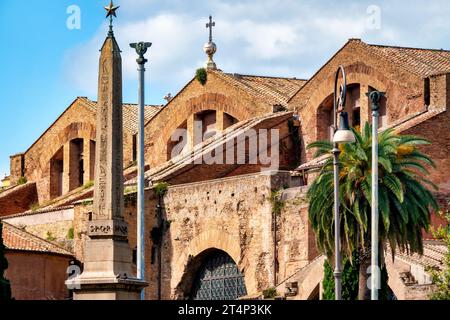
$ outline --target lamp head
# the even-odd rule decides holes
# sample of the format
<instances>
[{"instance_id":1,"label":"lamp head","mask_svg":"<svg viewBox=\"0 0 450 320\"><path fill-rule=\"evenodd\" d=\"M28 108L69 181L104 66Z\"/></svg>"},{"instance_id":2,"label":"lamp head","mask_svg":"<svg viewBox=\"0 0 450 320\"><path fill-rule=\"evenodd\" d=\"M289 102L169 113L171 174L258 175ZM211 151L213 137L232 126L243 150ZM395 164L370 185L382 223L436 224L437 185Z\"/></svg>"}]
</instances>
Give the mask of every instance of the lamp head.
<instances>
[{"instance_id":1,"label":"lamp head","mask_svg":"<svg viewBox=\"0 0 450 320\"><path fill-rule=\"evenodd\" d=\"M346 112L341 112L340 115L340 119L339 130L337 130L334 136L333 142L335 143L342 144L352 143L356 142L356 141L355 137L349 126L348 115Z\"/></svg>"}]
</instances>

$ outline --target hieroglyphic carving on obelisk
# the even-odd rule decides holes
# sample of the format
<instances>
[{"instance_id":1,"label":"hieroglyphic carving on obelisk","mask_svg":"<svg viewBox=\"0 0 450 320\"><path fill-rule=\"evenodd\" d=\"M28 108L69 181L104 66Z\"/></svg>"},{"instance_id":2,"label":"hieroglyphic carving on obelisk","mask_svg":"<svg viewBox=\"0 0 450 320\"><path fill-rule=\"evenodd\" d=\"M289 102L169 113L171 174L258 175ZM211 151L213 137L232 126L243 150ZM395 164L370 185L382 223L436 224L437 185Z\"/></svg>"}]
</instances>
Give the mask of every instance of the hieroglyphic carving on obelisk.
<instances>
[{"instance_id":1,"label":"hieroglyphic carving on obelisk","mask_svg":"<svg viewBox=\"0 0 450 320\"><path fill-rule=\"evenodd\" d=\"M123 136L122 101L122 75L120 50L112 30L112 17L117 9L112 2L106 8L110 17L110 30L101 50L99 65L99 77L96 146L94 203L92 211L92 219L88 226L88 239L85 244L84 269L82 274L74 279L66 282L68 288L74 290L74 300L110 300L139 299L142 288L149 284L136 278L132 266L132 251L128 243L128 225L123 217L124 204L123 185Z\"/></svg>"}]
</instances>

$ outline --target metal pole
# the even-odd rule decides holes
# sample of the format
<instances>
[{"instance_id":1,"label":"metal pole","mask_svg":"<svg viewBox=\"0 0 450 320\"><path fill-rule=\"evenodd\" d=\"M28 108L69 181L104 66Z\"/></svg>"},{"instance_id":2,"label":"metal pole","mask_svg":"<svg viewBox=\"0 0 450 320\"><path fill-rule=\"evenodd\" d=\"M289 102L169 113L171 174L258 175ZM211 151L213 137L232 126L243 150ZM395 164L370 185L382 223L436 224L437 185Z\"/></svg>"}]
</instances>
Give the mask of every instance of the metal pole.
<instances>
[{"instance_id":1,"label":"metal pole","mask_svg":"<svg viewBox=\"0 0 450 320\"><path fill-rule=\"evenodd\" d=\"M368 94L372 102L372 200L371 223L371 298L373 300L378 300L378 293L380 281L379 252L379 219L378 196L378 131L379 109L379 102L382 96L382 93L375 91Z\"/></svg>"},{"instance_id":2,"label":"metal pole","mask_svg":"<svg viewBox=\"0 0 450 320\"><path fill-rule=\"evenodd\" d=\"M145 280L145 222L144 209L145 211L144 194L145 185L144 176L145 170L144 147L144 141L145 137L144 130L144 117L145 95L145 64L147 61L144 57L144 55L151 44L142 42L137 44L130 44L131 47L135 48L139 56L137 60L139 77L138 90L138 105L139 109L138 114L138 177L137 204L137 277L141 280ZM143 289L141 292L141 300L145 300L145 293Z\"/></svg>"},{"instance_id":3,"label":"metal pole","mask_svg":"<svg viewBox=\"0 0 450 320\"><path fill-rule=\"evenodd\" d=\"M335 268L334 272L335 282L335 300L342 300L342 265L340 233L340 211L339 188L339 156L341 152L337 143L334 143L334 147L332 151L333 157L334 179L334 205L335 237ZM334 93L334 135L338 128L338 119L337 121L338 113L345 107L346 97L346 75L343 66L340 66L336 73ZM343 84L341 85L339 95L338 94L338 82L340 74L342 74L343 80Z\"/></svg>"},{"instance_id":4,"label":"metal pole","mask_svg":"<svg viewBox=\"0 0 450 320\"><path fill-rule=\"evenodd\" d=\"M144 116L145 94L144 86L145 78L145 69L144 64L138 64L139 80L139 112L138 121L139 125L138 132L138 190L137 201L138 205L137 222L137 229L139 230L137 240L138 253L137 254L137 271L139 279L144 280L145 276L145 246L144 242L145 224L144 209L145 211L144 196L144 173L145 169L144 156ZM143 290L141 293L141 300L145 299Z\"/></svg>"},{"instance_id":5,"label":"metal pole","mask_svg":"<svg viewBox=\"0 0 450 320\"><path fill-rule=\"evenodd\" d=\"M335 282L335 300L342 300L342 293L341 295L342 287L342 279L341 251L340 234L340 214L339 209L340 205L339 196L339 165L338 158L339 160L340 151L336 143L332 151L333 155L334 175L334 195L335 231L335 268L334 272Z\"/></svg>"}]
</instances>

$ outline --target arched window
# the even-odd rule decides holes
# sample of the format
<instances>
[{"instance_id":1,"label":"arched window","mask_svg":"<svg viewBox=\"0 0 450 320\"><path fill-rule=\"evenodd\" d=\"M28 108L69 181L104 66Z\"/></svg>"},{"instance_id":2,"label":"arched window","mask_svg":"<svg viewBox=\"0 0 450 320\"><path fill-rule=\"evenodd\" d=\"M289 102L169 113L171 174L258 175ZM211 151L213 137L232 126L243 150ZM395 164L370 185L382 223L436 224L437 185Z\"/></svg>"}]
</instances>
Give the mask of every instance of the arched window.
<instances>
[{"instance_id":1,"label":"arched window","mask_svg":"<svg viewBox=\"0 0 450 320\"><path fill-rule=\"evenodd\" d=\"M169 139L167 143L167 160L170 160L186 151L189 147L188 143L187 122L188 121L184 121L172 134Z\"/></svg>"},{"instance_id":2,"label":"arched window","mask_svg":"<svg viewBox=\"0 0 450 320\"><path fill-rule=\"evenodd\" d=\"M318 109L317 116L317 140L332 140L333 136L334 112L334 100L333 102L334 95L330 94L320 105ZM347 93L345 110L349 116L349 121L351 126L357 128L361 125L361 114L360 95L361 93L360 84L350 84L347 88Z\"/></svg>"},{"instance_id":3,"label":"arched window","mask_svg":"<svg viewBox=\"0 0 450 320\"><path fill-rule=\"evenodd\" d=\"M213 250L206 255L200 267L197 272L192 288L191 295L191 299L196 300L235 300L247 294L243 275L239 270L236 264L228 254L220 250Z\"/></svg>"},{"instance_id":4,"label":"arched window","mask_svg":"<svg viewBox=\"0 0 450 320\"><path fill-rule=\"evenodd\" d=\"M58 197L62 195L63 189L62 191L63 185L63 169L64 151L62 146L50 160L50 198L53 199Z\"/></svg>"}]
</instances>

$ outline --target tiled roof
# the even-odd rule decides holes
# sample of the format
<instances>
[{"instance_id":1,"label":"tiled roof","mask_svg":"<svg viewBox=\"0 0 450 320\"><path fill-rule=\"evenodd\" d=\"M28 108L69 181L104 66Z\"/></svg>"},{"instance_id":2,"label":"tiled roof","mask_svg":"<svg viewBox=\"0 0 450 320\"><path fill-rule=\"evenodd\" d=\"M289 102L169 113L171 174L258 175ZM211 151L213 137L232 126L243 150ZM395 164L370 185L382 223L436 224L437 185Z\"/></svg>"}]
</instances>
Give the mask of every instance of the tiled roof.
<instances>
[{"instance_id":1,"label":"tiled roof","mask_svg":"<svg viewBox=\"0 0 450 320\"><path fill-rule=\"evenodd\" d=\"M298 171L313 169L322 167L323 165L326 161L331 155L322 155L321 157L315 158L308 162L303 164L296 169Z\"/></svg>"},{"instance_id":2,"label":"tiled roof","mask_svg":"<svg viewBox=\"0 0 450 320\"><path fill-rule=\"evenodd\" d=\"M380 132L389 129L394 129L396 133L401 133L429 120L442 113L446 111L445 107L421 112L417 112L392 123L385 127L379 129ZM323 155L299 166L295 171L300 171L314 169L323 166L326 160L330 155Z\"/></svg>"},{"instance_id":3,"label":"tiled roof","mask_svg":"<svg viewBox=\"0 0 450 320\"><path fill-rule=\"evenodd\" d=\"M215 73L220 78L242 89L256 98L273 105L278 105L287 106L287 103L290 99L307 81L294 78L268 77L226 73L219 71L210 71Z\"/></svg>"},{"instance_id":4,"label":"tiled roof","mask_svg":"<svg viewBox=\"0 0 450 320\"><path fill-rule=\"evenodd\" d=\"M137 133L138 129L138 104L123 104L123 123L124 129L132 133L133 134ZM161 110L164 107L161 105L146 105L144 112L144 123L146 123L155 116L157 112ZM97 102L88 99L84 97L82 97L87 106L91 108L95 113L97 109Z\"/></svg>"},{"instance_id":5,"label":"tiled roof","mask_svg":"<svg viewBox=\"0 0 450 320\"><path fill-rule=\"evenodd\" d=\"M20 229L12 225L2 221L3 226L3 230L2 234L3 242L7 249L14 250L37 252L46 253L51 253L69 256L73 256L74 254L56 245Z\"/></svg>"},{"instance_id":6,"label":"tiled roof","mask_svg":"<svg viewBox=\"0 0 450 320\"><path fill-rule=\"evenodd\" d=\"M412 73L422 77L428 77L435 74L445 73L450 72L450 51L444 50L413 48L367 44L361 41L360 43L368 47L381 58L389 60L396 64L400 65Z\"/></svg>"},{"instance_id":7,"label":"tiled roof","mask_svg":"<svg viewBox=\"0 0 450 320\"><path fill-rule=\"evenodd\" d=\"M440 270L444 265L444 260L445 256L448 252L447 246L443 242L433 241L424 241L424 255L415 254L417 253L412 254L397 252L394 259L400 259L404 261L425 267L439 268ZM391 254L391 250L388 246L387 253Z\"/></svg>"},{"instance_id":8,"label":"tiled roof","mask_svg":"<svg viewBox=\"0 0 450 320\"><path fill-rule=\"evenodd\" d=\"M438 108L440 109L435 109L429 110L425 112L416 114L409 118L405 121L398 122L393 124L394 125L389 126L390 128L394 128L396 132L403 132L416 126L431 119L440 114L441 114L447 110L444 108Z\"/></svg>"},{"instance_id":9,"label":"tiled roof","mask_svg":"<svg viewBox=\"0 0 450 320\"><path fill-rule=\"evenodd\" d=\"M257 128L261 126L269 129L278 124L291 118L293 114L292 112L279 112L253 118L243 121L237 123L228 128L222 133L212 137L198 144L190 152L183 153L157 167L149 169L145 174L146 179L153 182L162 181L168 181L174 176L191 169L196 166L200 166L205 165L203 161L197 165L197 161L204 159L205 154L210 154L213 150L234 140L239 136L243 136L248 130ZM133 178L126 181L126 185L134 185L137 181L135 176ZM220 174L220 170L214 171L210 174ZM202 176L203 180L214 179L210 177L209 178ZM224 164L228 169L230 165Z\"/></svg>"},{"instance_id":10,"label":"tiled roof","mask_svg":"<svg viewBox=\"0 0 450 320\"><path fill-rule=\"evenodd\" d=\"M45 213L56 212L65 210L69 210L74 208L72 204L67 206L55 207L48 206L50 207L45 207L41 209L33 211L34 210L29 210L24 212L10 215L2 216L0 220L16 218L21 217L37 215Z\"/></svg>"}]
</instances>

